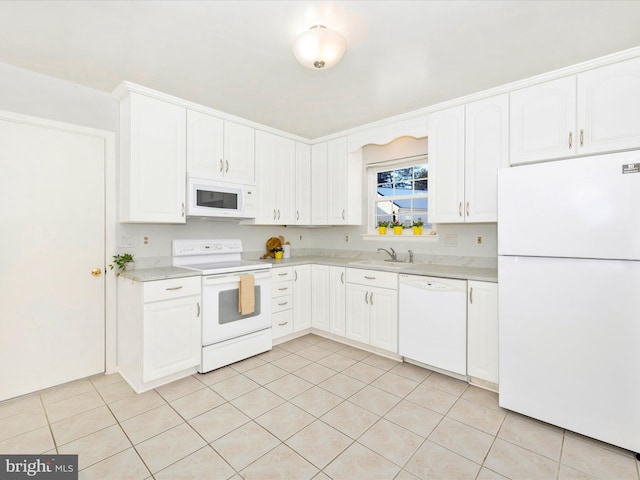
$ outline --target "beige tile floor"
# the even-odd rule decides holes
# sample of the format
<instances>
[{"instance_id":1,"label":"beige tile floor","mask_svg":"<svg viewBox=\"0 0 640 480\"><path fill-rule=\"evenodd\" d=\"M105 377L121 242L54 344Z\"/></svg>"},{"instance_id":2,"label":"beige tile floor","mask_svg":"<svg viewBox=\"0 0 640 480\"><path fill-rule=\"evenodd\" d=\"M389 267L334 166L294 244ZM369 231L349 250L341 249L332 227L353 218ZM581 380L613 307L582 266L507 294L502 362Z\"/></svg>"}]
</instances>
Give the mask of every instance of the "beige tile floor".
<instances>
[{"instance_id":1,"label":"beige tile floor","mask_svg":"<svg viewBox=\"0 0 640 480\"><path fill-rule=\"evenodd\" d=\"M266 353L203 375L195 375L137 396L119 375L94 377L0 404L0 453L79 453L80 479L313 479L506 479L620 479L639 480L639 464L631 453L499 408L496 394L409 364L398 363L312 334L275 347Z\"/></svg>"}]
</instances>

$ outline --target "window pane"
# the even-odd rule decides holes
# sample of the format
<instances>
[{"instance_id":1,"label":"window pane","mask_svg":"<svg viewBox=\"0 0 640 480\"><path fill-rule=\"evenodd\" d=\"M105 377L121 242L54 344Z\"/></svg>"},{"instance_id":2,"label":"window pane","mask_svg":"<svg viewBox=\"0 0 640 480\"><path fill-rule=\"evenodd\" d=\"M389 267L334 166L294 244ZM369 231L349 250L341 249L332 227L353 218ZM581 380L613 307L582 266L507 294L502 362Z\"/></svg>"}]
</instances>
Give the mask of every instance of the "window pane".
<instances>
[{"instance_id":1,"label":"window pane","mask_svg":"<svg viewBox=\"0 0 640 480\"><path fill-rule=\"evenodd\" d=\"M421 193L427 193L428 188L428 181L426 180L416 180L415 183L415 191Z\"/></svg>"},{"instance_id":2,"label":"window pane","mask_svg":"<svg viewBox=\"0 0 640 480\"><path fill-rule=\"evenodd\" d=\"M402 182L397 182L394 184L395 190L395 195L405 195L412 194L412 182L410 181L400 181Z\"/></svg>"},{"instance_id":3,"label":"window pane","mask_svg":"<svg viewBox=\"0 0 640 480\"><path fill-rule=\"evenodd\" d=\"M392 183L393 179L392 171L385 171L383 172L378 172L377 177L377 183L380 184L388 183Z\"/></svg>"},{"instance_id":4,"label":"window pane","mask_svg":"<svg viewBox=\"0 0 640 480\"><path fill-rule=\"evenodd\" d=\"M392 185L388 184L382 184L384 185L379 185L377 189L378 196L386 197L390 197L394 194L393 193Z\"/></svg>"},{"instance_id":5,"label":"window pane","mask_svg":"<svg viewBox=\"0 0 640 480\"><path fill-rule=\"evenodd\" d=\"M411 181L412 179L412 168L401 168L403 169L398 169L393 171L393 174L394 182L398 183Z\"/></svg>"},{"instance_id":6,"label":"window pane","mask_svg":"<svg viewBox=\"0 0 640 480\"><path fill-rule=\"evenodd\" d=\"M414 178L418 179L427 178L428 174L428 172L427 165L416 165L414 168Z\"/></svg>"}]
</instances>

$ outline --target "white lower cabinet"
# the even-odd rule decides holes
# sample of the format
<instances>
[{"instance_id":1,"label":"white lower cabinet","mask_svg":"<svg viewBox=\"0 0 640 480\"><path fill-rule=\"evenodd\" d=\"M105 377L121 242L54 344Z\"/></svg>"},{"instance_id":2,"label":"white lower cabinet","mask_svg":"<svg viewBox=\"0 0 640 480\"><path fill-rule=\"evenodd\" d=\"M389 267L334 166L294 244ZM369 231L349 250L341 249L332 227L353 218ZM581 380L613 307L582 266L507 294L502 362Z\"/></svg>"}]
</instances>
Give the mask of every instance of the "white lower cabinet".
<instances>
[{"instance_id":1,"label":"white lower cabinet","mask_svg":"<svg viewBox=\"0 0 640 480\"><path fill-rule=\"evenodd\" d=\"M312 327L312 300L311 265L299 265L293 267L293 331L298 332Z\"/></svg>"},{"instance_id":2,"label":"white lower cabinet","mask_svg":"<svg viewBox=\"0 0 640 480\"><path fill-rule=\"evenodd\" d=\"M346 279L346 269L343 267L331 266L329 269L329 306L330 310L329 319L329 332L336 335L345 336L345 320L346 316L345 307L346 293L345 289Z\"/></svg>"},{"instance_id":3,"label":"white lower cabinet","mask_svg":"<svg viewBox=\"0 0 640 480\"><path fill-rule=\"evenodd\" d=\"M195 367L200 363L201 341L200 315L201 311L201 276L165 280L138 282L120 277L118 286L118 368L120 373L131 386L139 393L187 376L196 372Z\"/></svg>"},{"instance_id":4,"label":"white lower cabinet","mask_svg":"<svg viewBox=\"0 0 640 480\"><path fill-rule=\"evenodd\" d=\"M347 268L346 273L347 282L346 287L346 329L345 336L350 339L392 352L398 353L398 331L397 274L385 272Z\"/></svg>"},{"instance_id":5,"label":"white lower cabinet","mask_svg":"<svg viewBox=\"0 0 640 480\"><path fill-rule=\"evenodd\" d=\"M498 302L497 283L473 281L468 282L468 304L467 311L468 335L467 372L470 377L490 383L492 387L497 387L498 380Z\"/></svg>"},{"instance_id":6,"label":"white lower cabinet","mask_svg":"<svg viewBox=\"0 0 640 480\"><path fill-rule=\"evenodd\" d=\"M272 303L271 307L272 317L272 338L276 339L294 332L294 304L293 300L294 294L293 267L284 267L272 269Z\"/></svg>"},{"instance_id":7,"label":"white lower cabinet","mask_svg":"<svg viewBox=\"0 0 640 480\"><path fill-rule=\"evenodd\" d=\"M325 265L314 265L311 265L311 274L312 296L311 300L312 310L311 316L312 320L312 328L327 332L330 331L330 282L329 278L330 267Z\"/></svg>"}]
</instances>

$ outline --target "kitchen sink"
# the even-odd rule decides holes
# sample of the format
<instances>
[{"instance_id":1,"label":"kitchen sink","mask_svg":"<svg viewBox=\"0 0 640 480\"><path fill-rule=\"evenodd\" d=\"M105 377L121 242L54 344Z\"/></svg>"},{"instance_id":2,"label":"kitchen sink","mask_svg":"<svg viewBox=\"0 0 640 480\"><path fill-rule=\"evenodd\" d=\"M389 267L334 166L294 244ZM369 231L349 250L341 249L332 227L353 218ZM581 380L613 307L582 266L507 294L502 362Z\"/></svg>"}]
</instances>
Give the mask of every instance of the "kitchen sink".
<instances>
[{"instance_id":1,"label":"kitchen sink","mask_svg":"<svg viewBox=\"0 0 640 480\"><path fill-rule=\"evenodd\" d=\"M381 260L369 259L361 260L349 262L349 265L358 266L365 266L386 268L397 269L406 268L412 264L405 262L397 262Z\"/></svg>"}]
</instances>

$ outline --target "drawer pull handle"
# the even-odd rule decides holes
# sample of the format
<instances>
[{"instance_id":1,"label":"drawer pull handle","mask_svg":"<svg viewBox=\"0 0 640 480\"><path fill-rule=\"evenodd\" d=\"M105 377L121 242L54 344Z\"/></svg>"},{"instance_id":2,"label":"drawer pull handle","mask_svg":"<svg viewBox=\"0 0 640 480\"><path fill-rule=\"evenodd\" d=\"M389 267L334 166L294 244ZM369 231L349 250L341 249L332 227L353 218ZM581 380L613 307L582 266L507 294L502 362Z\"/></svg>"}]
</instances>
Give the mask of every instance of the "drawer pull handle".
<instances>
[{"instance_id":1,"label":"drawer pull handle","mask_svg":"<svg viewBox=\"0 0 640 480\"><path fill-rule=\"evenodd\" d=\"M278 326L284 326L288 324L288 320L287 322L279 323Z\"/></svg>"},{"instance_id":2,"label":"drawer pull handle","mask_svg":"<svg viewBox=\"0 0 640 480\"><path fill-rule=\"evenodd\" d=\"M288 287L282 287L277 290L283 291L288 290Z\"/></svg>"},{"instance_id":3,"label":"drawer pull handle","mask_svg":"<svg viewBox=\"0 0 640 480\"><path fill-rule=\"evenodd\" d=\"M165 289L168 291L173 291L178 290L183 288L183 286L179 286L175 287L169 287Z\"/></svg>"},{"instance_id":4,"label":"drawer pull handle","mask_svg":"<svg viewBox=\"0 0 640 480\"><path fill-rule=\"evenodd\" d=\"M366 276L363 278L370 280L374 280L377 278L373 276Z\"/></svg>"},{"instance_id":5,"label":"drawer pull handle","mask_svg":"<svg viewBox=\"0 0 640 480\"><path fill-rule=\"evenodd\" d=\"M284 272L286 273L279 273L278 276L287 276L288 274L288 272Z\"/></svg>"},{"instance_id":6,"label":"drawer pull handle","mask_svg":"<svg viewBox=\"0 0 640 480\"><path fill-rule=\"evenodd\" d=\"M285 302L277 304L280 306L283 306L288 304L288 301Z\"/></svg>"}]
</instances>

